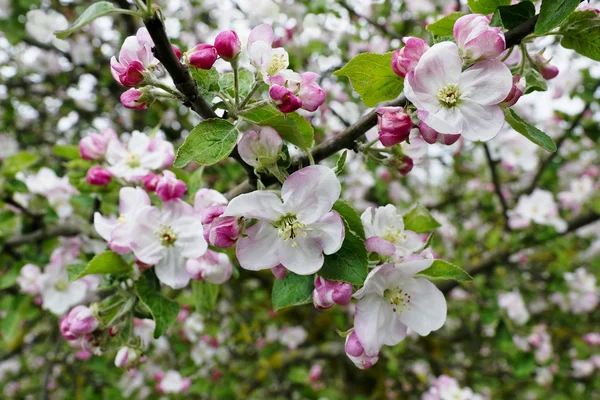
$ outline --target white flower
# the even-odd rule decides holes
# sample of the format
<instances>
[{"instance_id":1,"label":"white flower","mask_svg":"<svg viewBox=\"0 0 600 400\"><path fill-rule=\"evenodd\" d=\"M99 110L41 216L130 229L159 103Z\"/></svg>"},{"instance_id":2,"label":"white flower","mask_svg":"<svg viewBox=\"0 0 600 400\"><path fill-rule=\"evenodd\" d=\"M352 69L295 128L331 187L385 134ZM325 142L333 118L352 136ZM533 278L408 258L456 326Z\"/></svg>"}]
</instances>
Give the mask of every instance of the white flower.
<instances>
[{"instance_id":1,"label":"white flower","mask_svg":"<svg viewBox=\"0 0 600 400\"><path fill-rule=\"evenodd\" d=\"M108 145L105 158L110 165L108 169L114 176L125 179L129 181L137 181L150 172L163 167L165 153L162 151L153 151L151 139L147 135L134 131L126 146L116 139L111 140Z\"/></svg>"},{"instance_id":2,"label":"white flower","mask_svg":"<svg viewBox=\"0 0 600 400\"><path fill-rule=\"evenodd\" d=\"M60 40L55 37L54 32L68 28L68 21L63 15L50 9L48 12L38 9L34 10L28 11L26 15L27 19L25 26L27 32L37 41L44 44L52 43L64 43L64 41Z\"/></svg>"},{"instance_id":3,"label":"white flower","mask_svg":"<svg viewBox=\"0 0 600 400\"><path fill-rule=\"evenodd\" d=\"M567 225L565 221L561 219L558 213L558 207L554 201L552 193L539 189L535 189L531 195L525 195L521 196L515 209L509 211L509 223L511 228L516 229L522 229L528 227L533 222L539 224L552 226L559 232L563 232L567 230Z\"/></svg>"},{"instance_id":4,"label":"white flower","mask_svg":"<svg viewBox=\"0 0 600 400\"><path fill-rule=\"evenodd\" d=\"M580 209L581 205L591 197L595 192L594 181L588 175L584 175L579 178L575 179L570 182L570 190L568 191L559 192L557 196L558 199L563 206L571 209L576 212Z\"/></svg>"},{"instance_id":5,"label":"white flower","mask_svg":"<svg viewBox=\"0 0 600 400\"><path fill-rule=\"evenodd\" d=\"M423 243L419 235L412 231L404 230L403 216L399 214L395 206L390 204L383 207L379 207L375 209L370 207L362 214L361 219L365 229L366 243L367 250L381 254L402 258L415 252L421 248Z\"/></svg>"},{"instance_id":6,"label":"white flower","mask_svg":"<svg viewBox=\"0 0 600 400\"><path fill-rule=\"evenodd\" d=\"M86 298L88 290L87 284L82 280L77 280L69 283L67 271L64 267L57 268L52 265L48 265L39 279L39 285L42 298L42 308L46 309L59 316L64 314L74 306L80 303Z\"/></svg>"},{"instance_id":7,"label":"white flower","mask_svg":"<svg viewBox=\"0 0 600 400\"><path fill-rule=\"evenodd\" d=\"M287 52L282 48L272 48L274 38L274 34L270 25L265 23L257 26L251 31L248 38L247 49L249 57L252 63L260 72L264 80L268 83L269 77L277 75L281 71L286 69L289 64L289 57Z\"/></svg>"},{"instance_id":8,"label":"white flower","mask_svg":"<svg viewBox=\"0 0 600 400\"><path fill-rule=\"evenodd\" d=\"M286 327L280 330L279 342L284 345L288 347L288 349L293 350L300 346L307 338L308 335L305 329L301 326L296 326L292 327Z\"/></svg>"},{"instance_id":9,"label":"white flower","mask_svg":"<svg viewBox=\"0 0 600 400\"><path fill-rule=\"evenodd\" d=\"M69 217L73 212L73 208L69 201L72 195L79 193L69 182L69 178L65 176L59 178L53 170L44 166L35 175L26 175L22 172L17 173L17 178L21 180L26 184L28 189L31 194L36 194L45 197L61 219ZM26 205L29 200L29 196L25 195L15 199Z\"/></svg>"},{"instance_id":10,"label":"white flower","mask_svg":"<svg viewBox=\"0 0 600 400\"><path fill-rule=\"evenodd\" d=\"M521 295L518 291L514 290L515 291L500 294L498 297L498 302L500 307L506 310L508 317L512 320L518 325L523 325L528 321L530 316L525 304Z\"/></svg>"}]
</instances>

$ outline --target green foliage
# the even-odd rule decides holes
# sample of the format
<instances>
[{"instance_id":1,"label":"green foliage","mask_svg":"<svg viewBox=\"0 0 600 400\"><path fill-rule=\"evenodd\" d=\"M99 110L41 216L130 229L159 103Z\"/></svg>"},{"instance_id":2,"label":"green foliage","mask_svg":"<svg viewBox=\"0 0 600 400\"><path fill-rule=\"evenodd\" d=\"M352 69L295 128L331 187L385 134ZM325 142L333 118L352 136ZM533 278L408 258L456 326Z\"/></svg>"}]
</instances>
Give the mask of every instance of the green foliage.
<instances>
[{"instance_id":1,"label":"green foliage","mask_svg":"<svg viewBox=\"0 0 600 400\"><path fill-rule=\"evenodd\" d=\"M69 160L74 160L80 158L80 154L79 149L77 145L55 145L53 148L53 153L59 157Z\"/></svg>"},{"instance_id":2,"label":"green foliage","mask_svg":"<svg viewBox=\"0 0 600 400\"><path fill-rule=\"evenodd\" d=\"M550 152L556 151L556 146L550 137L523 119L510 108L506 108L504 111L506 122L515 130L537 145Z\"/></svg>"},{"instance_id":3,"label":"green foliage","mask_svg":"<svg viewBox=\"0 0 600 400\"><path fill-rule=\"evenodd\" d=\"M441 260L437 259L439 260L434 260L433 264L425 270L419 273L419 274L427 277L432 279L455 280L461 282L471 281L472 278L466 271L459 267L446 261Z\"/></svg>"},{"instance_id":4,"label":"green foliage","mask_svg":"<svg viewBox=\"0 0 600 400\"><path fill-rule=\"evenodd\" d=\"M123 260L121 256L111 251L106 251L95 256L87 265L81 264L76 264L68 266L67 269L70 281L77 280L84 276L92 274L126 274L132 271L131 266Z\"/></svg>"},{"instance_id":5,"label":"green foliage","mask_svg":"<svg viewBox=\"0 0 600 400\"><path fill-rule=\"evenodd\" d=\"M153 270L148 270L135 282L135 291L141 303L145 305L149 311L156 324L154 332L154 338L158 338L163 335L166 331L175 321L179 312L179 304L163 296L160 292L160 284L155 275Z\"/></svg>"},{"instance_id":6,"label":"green foliage","mask_svg":"<svg viewBox=\"0 0 600 400\"><path fill-rule=\"evenodd\" d=\"M397 98L403 90L404 84L403 79L394 73L391 67L392 52L384 54L362 53L356 56L352 59L341 69L334 73L335 76L345 76L349 79L353 89L358 93L366 106L372 107L383 101L390 100Z\"/></svg>"},{"instance_id":7,"label":"green foliage","mask_svg":"<svg viewBox=\"0 0 600 400\"><path fill-rule=\"evenodd\" d=\"M336 167L334 169L335 174L338 175L343 172L348 152L347 150L344 150L342 154L339 157L336 163Z\"/></svg>"},{"instance_id":8,"label":"green foliage","mask_svg":"<svg viewBox=\"0 0 600 400\"><path fill-rule=\"evenodd\" d=\"M2 166L2 175L9 177L14 177L17 173L26 169L32 166L39 160L39 156L35 154L23 151L22 151L8 157L3 161Z\"/></svg>"},{"instance_id":9,"label":"green foliage","mask_svg":"<svg viewBox=\"0 0 600 400\"><path fill-rule=\"evenodd\" d=\"M208 70L201 69L193 67L190 67L190 73L198 85L198 89L199 95L205 98L210 102L213 98L218 95L220 89L219 80L219 73L214 67Z\"/></svg>"},{"instance_id":10,"label":"green foliage","mask_svg":"<svg viewBox=\"0 0 600 400\"><path fill-rule=\"evenodd\" d=\"M541 35L547 33L558 26L569 17L579 4L581 0L543 0L542 3L538 20L535 27L535 34Z\"/></svg>"},{"instance_id":11,"label":"green foliage","mask_svg":"<svg viewBox=\"0 0 600 400\"><path fill-rule=\"evenodd\" d=\"M465 14L460 12L454 12L449 14L435 22L431 24L427 25L426 29L434 35L439 36L449 36L451 39L453 36L453 28L456 21Z\"/></svg>"},{"instance_id":12,"label":"green foliage","mask_svg":"<svg viewBox=\"0 0 600 400\"><path fill-rule=\"evenodd\" d=\"M574 50L580 54L590 58L596 61L600 61L600 17L593 11L586 11L582 12L575 12L561 25L560 32L563 36L561 43L563 47Z\"/></svg>"},{"instance_id":13,"label":"green foliage","mask_svg":"<svg viewBox=\"0 0 600 400\"><path fill-rule=\"evenodd\" d=\"M428 233L441 226L439 222L434 219L426 208L420 204L418 204L413 208L403 217L404 221L405 229L413 231L417 233Z\"/></svg>"},{"instance_id":14,"label":"green foliage","mask_svg":"<svg viewBox=\"0 0 600 400\"><path fill-rule=\"evenodd\" d=\"M252 89L255 83L254 74L250 71L246 69L240 69L238 72L238 80L239 96L241 100L248 95ZM232 98L235 95L234 90L234 76L233 72L229 72L222 75L219 79L219 86L222 91L228 93Z\"/></svg>"},{"instance_id":15,"label":"green foliage","mask_svg":"<svg viewBox=\"0 0 600 400\"><path fill-rule=\"evenodd\" d=\"M112 14L123 13L123 9L115 8L112 3L105 1L99 1L90 5L68 29L55 32L56 37L60 39L65 39L76 31L100 17Z\"/></svg>"},{"instance_id":16,"label":"green foliage","mask_svg":"<svg viewBox=\"0 0 600 400\"><path fill-rule=\"evenodd\" d=\"M273 310L277 311L283 308L311 303L312 299L312 292L314 288L314 275L298 275L291 272L288 270L284 279L276 279L272 292L272 302Z\"/></svg>"},{"instance_id":17,"label":"green foliage","mask_svg":"<svg viewBox=\"0 0 600 400\"><path fill-rule=\"evenodd\" d=\"M471 10L475 13L479 13L485 15L494 13L497 8L501 6L506 6L511 4L511 0L468 0L468 5Z\"/></svg>"},{"instance_id":18,"label":"green foliage","mask_svg":"<svg viewBox=\"0 0 600 400\"><path fill-rule=\"evenodd\" d=\"M202 314L207 314L213 310L216 304L219 292L219 285L213 284L209 282L205 281L195 281L195 279L192 283L192 290L195 302L195 306L197 311Z\"/></svg>"},{"instance_id":19,"label":"green foliage","mask_svg":"<svg viewBox=\"0 0 600 400\"><path fill-rule=\"evenodd\" d=\"M547 82L546 81L537 70L531 68L524 70L523 76L526 81L526 86L523 94L528 94L534 91L539 91L543 92L548 90Z\"/></svg>"},{"instance_id":20,"label":"green foliage","mask_svg":"<svg viewBox=\"0 0 600 400\"><path fill-rule=\"evenodd\" d=\"M261 107L256 108L244 114L243 117L248 120L261 126L270 126L277 130L283 139L303 149L308 149L314 144L314 130L310 123L304 118L295 112L284 114L271 105Z\"/></svg>"},{"instance_id":21,"label":"green foliage","mask_svg":"<svg viewBox=\"0 0 600 400\"><path fill-rule=\"evenodd\" d=\"M19 216L10 210L0 210L0 237L9 237L17 233L20 229L20 220Z\"/></svg>"},{"instance_id":22,"label":"green foliage","mask_svg":"<svg viewBox=\"0 0 600 400\"><path fill-rule=\"evenodd\" d=\"M517 26L535 16L535 7L531 1L526 0L513 5L499 6L494 13L494 19L498 18L504 28L509 29L515 28Z\"/></svg>"},{"instance_id":23,"label":"green foliage","mask_svg":"<svg viewBox=\"0 0 600 400\"><path fill-rule=\"evenodd\" d=\"M236 144L239 133L236 127L228 121L214 118L202 121L193 129L178 150L174 164L174 166L180 168L186 166L189 162L194 161L201 165L212 165L226 158L233 150Z\"/></svg>"}]
</instances>

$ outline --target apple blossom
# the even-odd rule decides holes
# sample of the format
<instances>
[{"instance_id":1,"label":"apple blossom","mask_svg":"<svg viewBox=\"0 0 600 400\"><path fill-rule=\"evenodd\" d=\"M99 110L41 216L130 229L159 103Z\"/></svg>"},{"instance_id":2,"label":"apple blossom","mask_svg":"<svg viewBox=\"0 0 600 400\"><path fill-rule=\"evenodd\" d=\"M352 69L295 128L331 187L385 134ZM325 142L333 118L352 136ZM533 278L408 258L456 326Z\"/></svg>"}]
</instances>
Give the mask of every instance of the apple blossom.
<instances>
[{"instance_id":1,"label":"apple blossom","mask_svg":"<svg viewBox=\"0 0 600 400\"><path fill-rule=\"evenodd\" d=\"M270 78L271 87L269 91L270 96L281 112L287 113L292 112L300 108L309 111L315 111L319 106L323 104L326 98L326 94L314 80L320 75L310 72L299 74L290 70L285 70Z\"/></svg>"},{"instance_id":2,"label":"apple blossom","mask_svg":"<svg viewBox=\"0 0 600 400\"><path fill-rule=\"evenodd\" d=\"M504 100L499 104L504 107L511 107L516 104L522 95L525 89L525 84L522 83L522 80L519 74L513 75L513 85L510 92Z\"/></svg>"},{"instance_id":3,"label":"apple blossom","mask_svg":"<svg viewBox=\"0 0 600 400\"><path fill-rule=\"evenodd\" d=\"M144 110L148 108L148 104L149 102L146 97L145 93L137 89L131 88L123 93L120 98L121 103L124 107L135 110Z\"/></svg>"},{"instance_id":4,"label":"apple blossom","mask_svg":"<svg viewBox=\"0 0 600 400\"><path fill-rule=\"evenodd\" d=\"M541 75L546 80L551 80L555 78L559 73L559 69L555 66L550 64L550 61L545 58L542 54L536 54L534 58Z\"/></svg>"},{"instance_id":5,"label":"apple blossom","mask_svg":"<svg viewBox=\"0 0 600 400\"><path fill-rule=\"evenodd\" d=\"M36 9L34 10L27 11L26 17L25 30L37 41L43 44L47 44L58 41L54 34L55 31L68 28L68 22L64 15L53 10L45 11L41 9Z\"/></svg>"},{"instance_id":6,"label":"apple blossom","mask_svg":"<svg viewBox=\"0 0 600 400\"><path fill-rule=\"evenodd\" d=\"M289 63L289 57L287 52L282 48L272 48L274 37L273 30L269 24L264 23L255 27L249 34L247 45L247 51L251 62L259 71L264 81L268 83L268 78L277 74L288 67Z\"/></svg>"},{"instance_id":7,"label":"apple blossom","mask_svg":"<svg viewBox=\"0 0 600 400\"><path fill-rule=\"evenodd\" d=\"M172 44L171 47L177 58L179 61L182 57L182 53L180 49L176 46Z\"/></svg>"},{"instance_id":8,"label":"apple blossom","mask_svg":"<svg viewBox=\"0 0 600 400\"><path fill-rule=\"evenodd\" d=\"M271 268L271 272L272 272L276 279L284 279L287 273L287 271L283 265L280 264L276 266Z\"/></svg>"},{"instance_id":9,"label":"apple blossom","mask_svg":"<svg viewBox=\"0 0 600 400\"><path fill-rule=\"evenodd\" d=\"M379 107L377 110L379 133L379 141L387 148L404 141L408 138L412 128L412 120L402 107Z\"/></svg>"},{"instance_id":10,"label":"apple blossom","mask_svg":"<svg viewBox=\"0 0 600 400\"><path fill-rule=\"evenodd\" d=\"M430 127L424 122L420 120L419 126L419 130L423 139L429 144L433 144L437 142L447 146L454 144L462 136L459 134L443 134L438 132Z\"/></svg>"},{"instance_id":11,"label":"apple blossom","mask_svg":"<svg viewBox=\"0 0 600 400\"><path fill-rule=\"evenodd\" d=\"M397 258L405 257L417 251L423 246L423 242L417 233L404 229L404 223L402 215L399 214L395 206L389 204L384 207L380 207L376 208L370 207L360 216L365 230L366 242L366 250L388 256L393 256Z\"/></svg>"},{"instance_id":12,"label":"apple blossom","mask_svg":"<svg viewBox=\"0 0 600 400\"><path fill-rule=\"evenodd\" d=\"M362 288L353 295L357 300L354 324L357 337L364 348L366 354L372 356L377 355L383 345L394 346L406 337L408 327L423 337L442 327L446 319L447 308L444 296L440 290L427 279L413 277L418 273L430 267L433 262L433 257L428 256L425 258L397 263L389 263L378 266L369 273Z\"/></svg>"},{"instance_id":13,"label":"apple blossom","mask_svg":"<svg viewBox=\"0 0 600 400\"><path fill-rule=\"evenodd\" d=\"M40 293L39 280L42 273L40 268L36 265L32 264L25 264L21 269L19 275L16 279L16 281L20 288L21 292L31 295L36 295Z\"/></svg>"},{"instance_id":14,"label":"apple blossom","mask_svg":"<svg viewBox=\"0 0 600 400\"><path fill-rule=\"evenodd\" d=\"M292 327L285 327L281 329L279 338L279 342L284 345L290 350L294 350L304 343L307 338L308 334L306 330L301 326L294 326Z\"/></svg>"},{"instance_id":15,"label":"apple blossom","mask_svg":"<svg viewBox=\"0 0 600 400\"><path fill-rule=\"evenodd\" d=\"M504 34L499 27L493 27L489 26L490 21L487 17L480 14L470 14L460 17L455 23L453 29L453 34L459 49L461 56L467 60L476 61L495 58L502 54L506 48Z\"/></svg>"},{"instance_id":16,"label":"apple blossom","mask_svg":"<svg viewBox=\"0 0 600 400\"><path fill-rule=\"evenodd\" d=\"M559 192L557 197L563 207L569 208L575 212L579 211L583 203L590 199L592 197L596 190L593 179L587 175L582 175L582 176L571 181L570 184L569 191Z\"/></svg>"},{"instance_id":17,"label":"apple blossom","mask_svg":"<svg viewBox=\"0 0 600 400\"><path fill-rule=\"evenodd\" d=\"M209 220L203 216L204 236L208 243L213 246L219 248L229 248L236 244L236 242L240 235L242 228L239 221L239 218L226 216L218 216ZM224 212L225 208L223 208L221 212Z\"/></svg>"},{"instance_id":18,"label":"apple blossom","mask_svg":"<svg viewBox=\"0 0 600 400\"><path fill-rule=\"evenodd\" d=\"M135 36L130 36L125 39L119 54L119 59L113 56L110 61L111 68L111 72L115 80L126 87L134 87L140 85L144 80L144 72L157 66L158 62L152 51L154 44L147 30L144 26L138 30Z\"/></svg>"},{"instance_id":19,"label":"apple blossom","mask_svg":"<svg viewBox=\"0 0 600 400\"><path fill-rule=\"evenodd\" d=\"M346 354L351 361L359 368L364 370L370 368L378 361L379 357L379 353L372 355L367 355L365 351L363 346L359 340L355 330L353 330L346 338L345 346L345 350Z\"/></svg>"},{"instance_id":20,"label":"apple blossom","mask_svg":"<svg viewBox=\"0 0 600 400\"><path fill-rule=\"evenodd\" d=\"M335 305L347 305L350 303L352 295L352 285L346 282L331 281L319 276L315 280L315 288L312 293L313 303L316 309L324 310L332 307Z\"/></svg>"},{"instance_id":21,"label":"apple blossom","mask_svg":"<svg viewBox=\"0 0 600 400\"><path fill-rule=\"evenodd\" d=\"M203 256L188 260L186 264L186 270L192 279L199 280L204 280L214 284L223 284L231 277L232 271L232 266L231 262L226 254L216 252L208 249L207 251Z\"/></svg>"},{"instance_id":22,"label":"apple blossom","mask_svg":"<svg viewBox=\"0 0 600 400\"><path fill-rule=\"evenodd\" d=\"M117 139L117 135L115 131L109 128L110 129L105 129L98 133L89 134L80 140L79 145L80 154L83 159L92 160L100 160L104 158L109 141L113 139Z\"/></svg>"},{"instance_id":23,"label":"apple blossom","mask_svg":"<svg viewBox=\"0 0 600 400\"><path fill-rule=\"evenodd\" d=\"M149 192L154 192L158 183L158 182L161 178L161 175L150 172L150 173L146 174L141 180L143 184L145 189Z\"/></svg>"},{"instance_id":24,"label":"apple blossom","mask_svg":"<svg viewBox=\"0 0 600 400\"><path fill-rule=\"evenodd\" d=\"M552 226L559 232L563 232L567 229L567 225L565 221L561 219L558 213L558 208L553 198L552 193L540 189L536 189L529 195L525 195L521 196L515 209L509 211L509 224L512 229L522 229L528 227L533 222L539 224Z\"/></svg>"},{"instance_id":25,"label":"apple blossom","mask_svg":"<svg viewBox=\"0 0 600 400\"><path fill-rule=\"evenodd\" d=\"M232 30L228 30L219 33L215 39L214 46L217 52L220 57L227 61L231 61L237 58L241 50L241 43L239 38L236 32Z\"/></svg>"},{"instance_id":26,"label":"apple blossom","mask_svg":"<svg viewBox=\"0 0 600 400\"><path fill-rule=\"evenodd\" d=\"M63 315L72 307L78 304L84 300L88 293L88 288L84 280L77 280L69 283L68 275L65 266L49 264L45 267L44 272L39 279L39 285L42 298L42 308L46 309L57 315Z\"/></svg>"},{"instance_id":27,"label":"apple blossom","mask_svg":"<svg viewBox=\"0 0 600 400\"><path fill-rule=\"evenodd\" d=\"M392 56L392 68L395 73L405 79L406 74L414 70L423 54L431 47L422 39L414 37L405 37L401 39L405 45L403 48L395 51Z\"/></svg>"},{"instance_id":28,"label":"apple blossom","mask_svg":"<svg viewBox=\"0 0 600 400\"><path fill-rule=\"evenodd\" d=\"M440 133L449 134L460 134L467 139L475 141L486 141L497 135L504 123L504 115L498 104L507 97L512 87L512 76L507 66L496 60L487 60L477 63L463 72L462 68L463 64L458 52L458 47L453 42L442 42L434 45L423 55L414 71L407 74L405 81L405 95L418 109L417 116L430 127Z\"/></svg>"},{"instance_id":29,"label":"apple blossom","mask_svg":"<svg viewBox=\"0 0 600 400\"><path fill-rule=\"evenodd\" d=\"M147 174L153 170L164 168L165 150L157 151L150 150L151 140L147 135L138 132L134 132L126 145L115 139L109 142L106 154L106 159L109 165L108 169L114 176L135 182L140 180ZM171 143L168 147L171 154L174 151Z\"/></svg>"},{"instance_id":30,"label":"apple blossom","mask_svg":"<svg viewBox=\"0 0 600 400\"><path fill-rule=\"evenodd\" d=\"M112 176L110 172L106 169L100 166L94 166L87 170L86 177L86 182L91 185L103 186L107 185L111 182Z\"/></svg>"},{"instance_id":31,"label":"apple blossom","mask_svg":"<svg viewBox=\"0 0 600 400\"><path fill-rule=\"evenodd\" d=\"M583 337L584 342L589 345L592 346L600 346L600 333L595 332L586 333Z\"/></svg>"},{"instance_id":32,"label":"apple blossom","mask_svg":"<svg viewBox=\"0 0 600 400\"><path fill-rule=\"evenodd\" d=\"M232 200L223 215L243 217L247 219L258 219L257 223L246 229L245 236L239 239L236 248L236 253L241 267L250 270L268 269L281 264L288 270L301 275L308 275L317 271L322 267L324 260L323 254L333 254L340 249L344 236L344 226L341 218L336 211L331 211L333 204L339 197L341 186L336 176L330 168L318 165L314 165L302 169L289 176L282 186L281 199L273 192L259 191L240 195Z\"/></svg>"},{"instance_id":33,"label":"apple blossom","mask_svg":"<svg viewBox=\"0 0 600 400\"><path fill-rule=\"evenodd\" d=\"M159 178L155 188L156 193L159 198L163 201L167 201L175 199L181 199L183 195L187 189L185 182L177 178L173 172L166 170L163 172L163 176Z\"/></svg>"},{"instance_id":34,"label":"apple blossom","mask_svg":"<svg viewBox=\"0 0 600 400\"><path fill-rule=\"evenodd\" d=\"M94 315L93 311L89 308L83 305L79 305L70 310L68 314L60 320L60 327L61 333L66 340L74 340L83 335L93 332L99 326L99 322Z\"/></svg>"},{"instance_id":35,"label":"apple blossom","mask_svg":"<svg viewBox=\"0 0 600 400\"><path fill-rule=\"evenodd\" d=\"M523 325L530 319L530 315L526 307L521 294L516 289L511 292L501 293L498 297L498 303L501 308L506 310L508 317L512 320L518 325Z\"/></svg>"},{"instance_id":36,"label":"apple blossom","mask_svg":"<svg viewBox=\"0 0 600 400\"><path fill-rule=\"evenodd\" d=\"M172 370L170 370L163 374L160 378L158 383L156 387L158 392L164 394L179 393L186 392L190 388L191 384L190 378L183 378L179 372Z\"/></svg>"},{"instance_id":37,"label":"apple blossom","mask_svg":"<svg viewBox=\"0 0 600 400\"><path fill-rule=\"evenodd\" d=\"M122 346L118 351L115 357L114 363L116 367L129 369L135 365L139 357L138 353L132 348L127 346Z\"/></svg>"},{"instance_id":38,"label":"apple blossom","mask_svg":"<svg viewBox=\"0 0 600 400\"><path fill-rule=\"evenodd\" d=\"M163 203L162 210L152 206L143 207L135 216L131 233L131 247L135 256L141 261L154 267L156 275L162 283L176 289L184 287L188 284L190 278L185 269L186 260L200 257L207 251L207 244L204 238L200 215L195 214L191 206L178 199Z\"/></svg>"},{"instance_id":39,"label":"apple blossom","mask_svg":"<svg viewBox=\"0 0 600 400\"><path fill-rule=\"evenodd\" d=\"M211 68L217 59L217 49L213 46L209 44L198 44L186 53L186 55L189 64L197 68L203 69L207 70Z\"/></svg>"},{"instance_id":40,"label":"apple blossom","mask_svg":"<svg viewBox=\"0 0 600 400\"><path fill-rule=\"evenodd\" d=\"M491 144L497 143L497 153L502 163L503 167L510 171L520 170L528 172L533 170L538 166L537 146L521 135L516 132L512 131L503 131Z\"/></svg>"},{"instance_id":41,"label":"apple blossom","mask_svg":"<svg viewBox=\"0 0 600 400\"><path fill-rule=\"evenodd\" d=\"M248 164L254 167L258 167L271 165L277 162L283 146L283 140L276 130L268 126L262 127L255 127L251 130L246 131L238 144L238 150L243 160Z\"/></svg>"}]
</instances>

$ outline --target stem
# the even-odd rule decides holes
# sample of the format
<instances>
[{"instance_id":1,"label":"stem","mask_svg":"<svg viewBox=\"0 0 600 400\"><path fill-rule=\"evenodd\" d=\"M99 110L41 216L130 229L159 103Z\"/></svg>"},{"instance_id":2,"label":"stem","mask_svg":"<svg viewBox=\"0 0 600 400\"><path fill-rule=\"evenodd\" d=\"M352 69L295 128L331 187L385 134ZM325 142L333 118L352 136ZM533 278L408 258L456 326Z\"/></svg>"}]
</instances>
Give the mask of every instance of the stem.
<instances>
[{"instance_id":1,"label":"stem","mask_svg":"<svg viewBox=\"0 0 600 400\"><path fill-rule=\"evenodd\" d=\"M134 2L138 8L139 10L143 12L143 14L147 15L148 11L148 10L146 6L143 2L142 0L134 0Z\"/></svg>"},{"instance_id":2,"label":"stem","mask_svg":"<svg viewBox=\"0 0 600 400\"><path fill-rule=\"evenodd\" d=\"M503 62L508 59L514 50L515 47L514 46L510 48L508 52L501 60Z\"/></svg>"},{"instance_id":3,"label":"stem","mask_svg":"<svg viewBox=\"0 0 600 400\"><path fill-rule=\"evenodd\" d=\"M521 44L520 43L520 47L522 54L522 58L521 63L519 69L519 74L522 75L524 71L525 67L526 59L527 61L528 55L527 50L525 45Z\"/></svg>"},{"instance_id":4,"label":"stem","mask_svg":"<svg viewBox=\"0 0 600 400\"><path fill-rule=\"evenodd\" d=\"M484 149L488 165L489 166L496 195L499 198L502 209L502 213L504 218L505 228L509 232L510 228L508 224L509 217L508 216L508 210L509 210L507 202L502 192L501 184L499 176L496 167L496 161L492 160L491 153L487 144L484 144Z\"/></svg>"},{"instance_id":5,"label":"stem","mask_svg":"<svg viewBox=\"0 0 600 400\"><path fill-rule=\"evenodd\" d=\"M261 84L257 82L255 82L250 92L242 101L239 106L239 108L240 110L244 108L246 104L247 104L258 89L259 88Z\"/></svg>"},{"instance_id":6,"label":"stem","mask_svg":"<svg viewBox=\"0 0 600 400\"><path fill-rule=\"evenodd\" d=\"M269 103L270 103L270 100L262 100L264 101L259 101L253 104L247 108L242 111L247 112L260 107Z\"/></svg>"},{"instance_id":7,"label":"stem","mask_svg":"<svg viewBox=\"0 0 600 400\"><path fill-rule=\"evenodd\" d=\"M239 82L238 65L237 60L235 60L231 62L231 64L233 69L234 79L234 88L235 104L236 108L239 108Z\"/></svg>"},{"instance_id":8,"label":"stem","mask_svg":"<svg viewBox=\"0 0 600 400\"><path fill-rule=\"evenodd\" d=\"M114 326L115 323L129 312L133 307L137 301L137 298L133 297L126 301L124 305L111 320L107 325L108 327Z\"/></svg>"}]
</instances>

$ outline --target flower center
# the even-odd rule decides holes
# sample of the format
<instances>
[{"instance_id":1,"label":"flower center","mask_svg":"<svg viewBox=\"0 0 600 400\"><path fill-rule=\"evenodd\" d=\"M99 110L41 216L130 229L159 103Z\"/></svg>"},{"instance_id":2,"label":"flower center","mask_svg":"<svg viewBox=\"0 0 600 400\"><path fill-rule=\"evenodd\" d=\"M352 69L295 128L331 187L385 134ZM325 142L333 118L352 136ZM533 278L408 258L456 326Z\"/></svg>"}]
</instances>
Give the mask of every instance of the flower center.
<instances>
[{"instance_id":1,"label":"flower center","mask_svg":"<svg viewBox=\"0 0 600 400\"><path fill-rule=\"evenodd\" d=\"M123 224L127 222L127 216L125 214L121 214L118 218L117 220L118 224Z\"/></svg>"},{"instance_id":2,"label":"flower center","mask_svg":"<svg viewBox=\"0 0 600 400\"><path fill-rule=\"evenodd\" d=\"M441 104L446 107L451 108L457 105L460 99L461 94L459 88L457 84L450 84L438 91L438 99Z\"/></svg>"},{"instance_id":3,"label":"flower center","mask_svg":"<svg viewBox=\"0 0 600 400\"><path fill-rule=\"evenodd\" d=\"M390 289L386 289L384 292L384 298L390 302L393 307L393 311L401 314L404 309L410 309L411 296L398 287Z\"/></svg>"},{"instance_id":4,"label":"flower center","mask_svg":"<svg viewBox=\"0 0 600 400\"><path fill-rule=\"evenodd\" d=\"M68 282L63 280L59 280L61 281L57 281L54 286L57 291L61 291L62 292L67 290L68 286Z\"/></svg>"},{"instance_id":5,"label":"flower center","mask_svg":"<svg viewBox=\"0 0 600 400\"><path fill-rule=\"evenodd\" d=\"M285 54L273 54L269 65L266 71L268 76L274 76L280 71L286 68L286 59Z\"/></svg>"},{"instance_id":6,"label":"flower center","mask_svg":"<svg viewBox=\"0 0 600 400\"><path fill-rule=\"evenodd\" d=\"M407 235L400 230L394 227L388 227L386 232L384 236L382 237L383 239L392 243L401 243L407 240Z\"/></svg>"},{"instance_id":7,"label":"flower center","mask_svg":"<svg viewBox=\"0 0 600 400\"><path fill-rule=\"evenodd\" d=\"M128 153L126 157L126 164L131 168L136 168L140 166L141 164L140 160L140 156L136 154Z\"/></svg>"},{"instance_id":8,"label":"flower center","mask_svg":"<svg viewBox=\"0 0 600 400\"><path fill-rule=\"evenodd\" d=\"M297 236L307 237L307 232L311 229L305 229L306 225L298 220L296 216L292 214L286 214L273 224L278 230L278 236L282 238L285 241L292 238L292 247L298 246L294 240Z\"/></svg>"},{"instance_id":9,"label":"flower center","mask_svg":"<svg viewBox=\"0 0 600 400\"><path fill-rule=\"evenodd\" d=\"M173 246L177 239L177 236L171 226L161 224L158 229L154 232L161 242L164 247L169 247Z\"/></svg>"}]
</instances>

